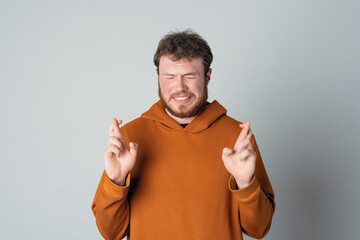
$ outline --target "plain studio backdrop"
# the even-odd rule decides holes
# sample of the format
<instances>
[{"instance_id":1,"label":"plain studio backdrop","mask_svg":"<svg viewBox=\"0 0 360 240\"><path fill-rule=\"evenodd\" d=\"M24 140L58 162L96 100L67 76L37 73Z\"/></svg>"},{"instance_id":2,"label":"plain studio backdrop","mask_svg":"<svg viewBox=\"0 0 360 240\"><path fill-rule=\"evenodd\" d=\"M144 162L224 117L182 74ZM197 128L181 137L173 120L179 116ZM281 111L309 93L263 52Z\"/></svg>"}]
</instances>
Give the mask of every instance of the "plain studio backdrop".
<instances>
[{"instance_id":1,"label":"plain studio backdrop","mask_svg":"<svg viewBox=\"0 0 360 240\"><path fill-rule=\"evenodd\" d=\"M113 116L129 122L148 109L158 99L156 74L152 59L159 40L170 31L191 28L204 37L212 48L214 57L212 78L209 87L209 101L216 99L228 109L228 114L240 121L250 121L275 193L277 206L270 231L265 239L358 239L360 212L359 142L360 38L360 1L297 0L253 1L146 1L140 2L120 1L1 1L0 5L0 105L1 109L0 128L0 239L101 239L90 207L103 169L103 154L108 138L108 132Z\"/></svg>"}]
</instances>

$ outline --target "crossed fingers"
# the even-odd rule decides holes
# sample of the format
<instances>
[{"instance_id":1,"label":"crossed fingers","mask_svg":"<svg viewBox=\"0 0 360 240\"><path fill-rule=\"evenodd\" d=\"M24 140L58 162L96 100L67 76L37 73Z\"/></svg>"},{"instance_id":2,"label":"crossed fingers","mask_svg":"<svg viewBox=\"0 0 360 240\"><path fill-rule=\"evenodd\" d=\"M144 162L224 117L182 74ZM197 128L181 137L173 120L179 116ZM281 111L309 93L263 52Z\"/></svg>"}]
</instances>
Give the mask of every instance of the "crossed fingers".
<instances>
[{"instance_id":1,"label":"crossed fingers","mask_svg":"<svg viewBox=\"0 0 360 240\"><path fill-rule=\"evenodd\" d=\"M116 120L116 118L113 118L113 122L109 130L109 134L111 137L115 137L119 139L122 138L123 138L120 130L119 126L122 122L122 120Z\"/></svg>"},{"instance_id":2,"label":"crossed fingers","mask_svg":"<svg viewBox=\"0 0 360 240\"><path fill-rule=\"evenodd\" d=\"M116 151L114 151L119 157L120 153L127 149L126 148L125 142L121 133L119 126L122 122L122 120L118 120L115 118L113 118L113 122L109 130L109 133L110 137L108 143L108 147L114 145L113 147L117 146L116 147L120 150L120 152Z\"/></svg>"},{"instance_id":3,"label":"crossed fingers","mask_svg":"<svg viewBox=\"0 0 360 240\"><path fill-rule=\"evenodd\" d=\"M253 134L250 128L250 122L247 122L243 124L238 125L243 128L242 129L236 142L234 146L234 150L237 152L239 152L245 149L247 149L251 151L253 151L252 145L251 143L251 139L253 135Z\"/></svg>"}]
</instances>

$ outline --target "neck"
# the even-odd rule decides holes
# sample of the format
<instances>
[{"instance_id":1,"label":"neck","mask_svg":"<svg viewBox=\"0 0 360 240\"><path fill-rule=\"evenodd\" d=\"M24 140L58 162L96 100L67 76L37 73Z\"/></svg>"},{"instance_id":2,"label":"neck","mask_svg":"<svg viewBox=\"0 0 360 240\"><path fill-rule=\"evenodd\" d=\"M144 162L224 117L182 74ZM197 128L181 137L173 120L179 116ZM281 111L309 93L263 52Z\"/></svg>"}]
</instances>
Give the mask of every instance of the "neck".
<instances>
[{"instance_id":1,"label":"neck","mask_svg":"<svg viewBox=\"0 0 360 240\"><path fill-rule=\"evenodd\" d=\"M180 124L189 124L192 120L196 118L196 116L185 118L183 118L177 117L173 115L172 115L166 108L165 111L170 117L171 118L175 121Z\"/></svg>"}]
</instances>

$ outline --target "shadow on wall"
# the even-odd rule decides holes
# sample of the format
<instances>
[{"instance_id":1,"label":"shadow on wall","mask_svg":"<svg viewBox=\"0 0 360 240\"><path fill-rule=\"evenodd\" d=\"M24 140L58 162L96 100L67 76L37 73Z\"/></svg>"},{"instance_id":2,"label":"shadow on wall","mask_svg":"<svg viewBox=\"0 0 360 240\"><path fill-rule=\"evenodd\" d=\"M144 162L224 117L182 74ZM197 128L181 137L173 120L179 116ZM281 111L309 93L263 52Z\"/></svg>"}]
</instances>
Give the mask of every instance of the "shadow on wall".
<instances>
[{"instance_id":1,"label":"shadow on wall","mask_svg":"<svg viewBox=\"0 0 360 240\"><path fill-rule=\"evenodd\" d=\"M326 126L330 124L319 120L322 116L318 115L318 121L314 120L317 117L312 117L311 123L306 121L298 120L292 123L291 129L284 129L284 133L288 140L284 142L283 150L285 150L282 170L280 170L277 185L275 188L278 206L276 216L279 220L279 225L278 239L352 239L350 238L344 238L344 233L349 233L349 223L351 223L350 215L353 214L350 206L354 199L349 188L353 183L352 179L353 175L349 174L351 164L345 160L346 156L346 143L339 144L335 127Z\"/></svg>"}]
</instances>

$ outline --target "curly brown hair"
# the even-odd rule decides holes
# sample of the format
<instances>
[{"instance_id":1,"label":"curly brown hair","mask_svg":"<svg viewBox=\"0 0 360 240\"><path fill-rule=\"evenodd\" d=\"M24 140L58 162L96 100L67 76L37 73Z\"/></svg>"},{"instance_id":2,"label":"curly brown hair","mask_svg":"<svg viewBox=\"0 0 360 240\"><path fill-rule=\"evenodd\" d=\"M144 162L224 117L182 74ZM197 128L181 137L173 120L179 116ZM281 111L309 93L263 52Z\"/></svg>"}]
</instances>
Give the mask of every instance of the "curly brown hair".
<instances>
[{"instance_id":1,"label":"curly brown hair","mask_svg":"<svg viewBox=\"0 0 360 240\"><path fill-rule=\"evenodd\" d=\"M198 34L192 30L188 29L180 32L171 32L164 36L160 41L157 49L154 55L154 63L158 71L160 58L165 55L171 56L173 61L177 61L181 59L186 59L188 60L199 57L203 59L205 77L209 70L213 59L211 49L206 41Z\"/></svg>"}]
</instances>

